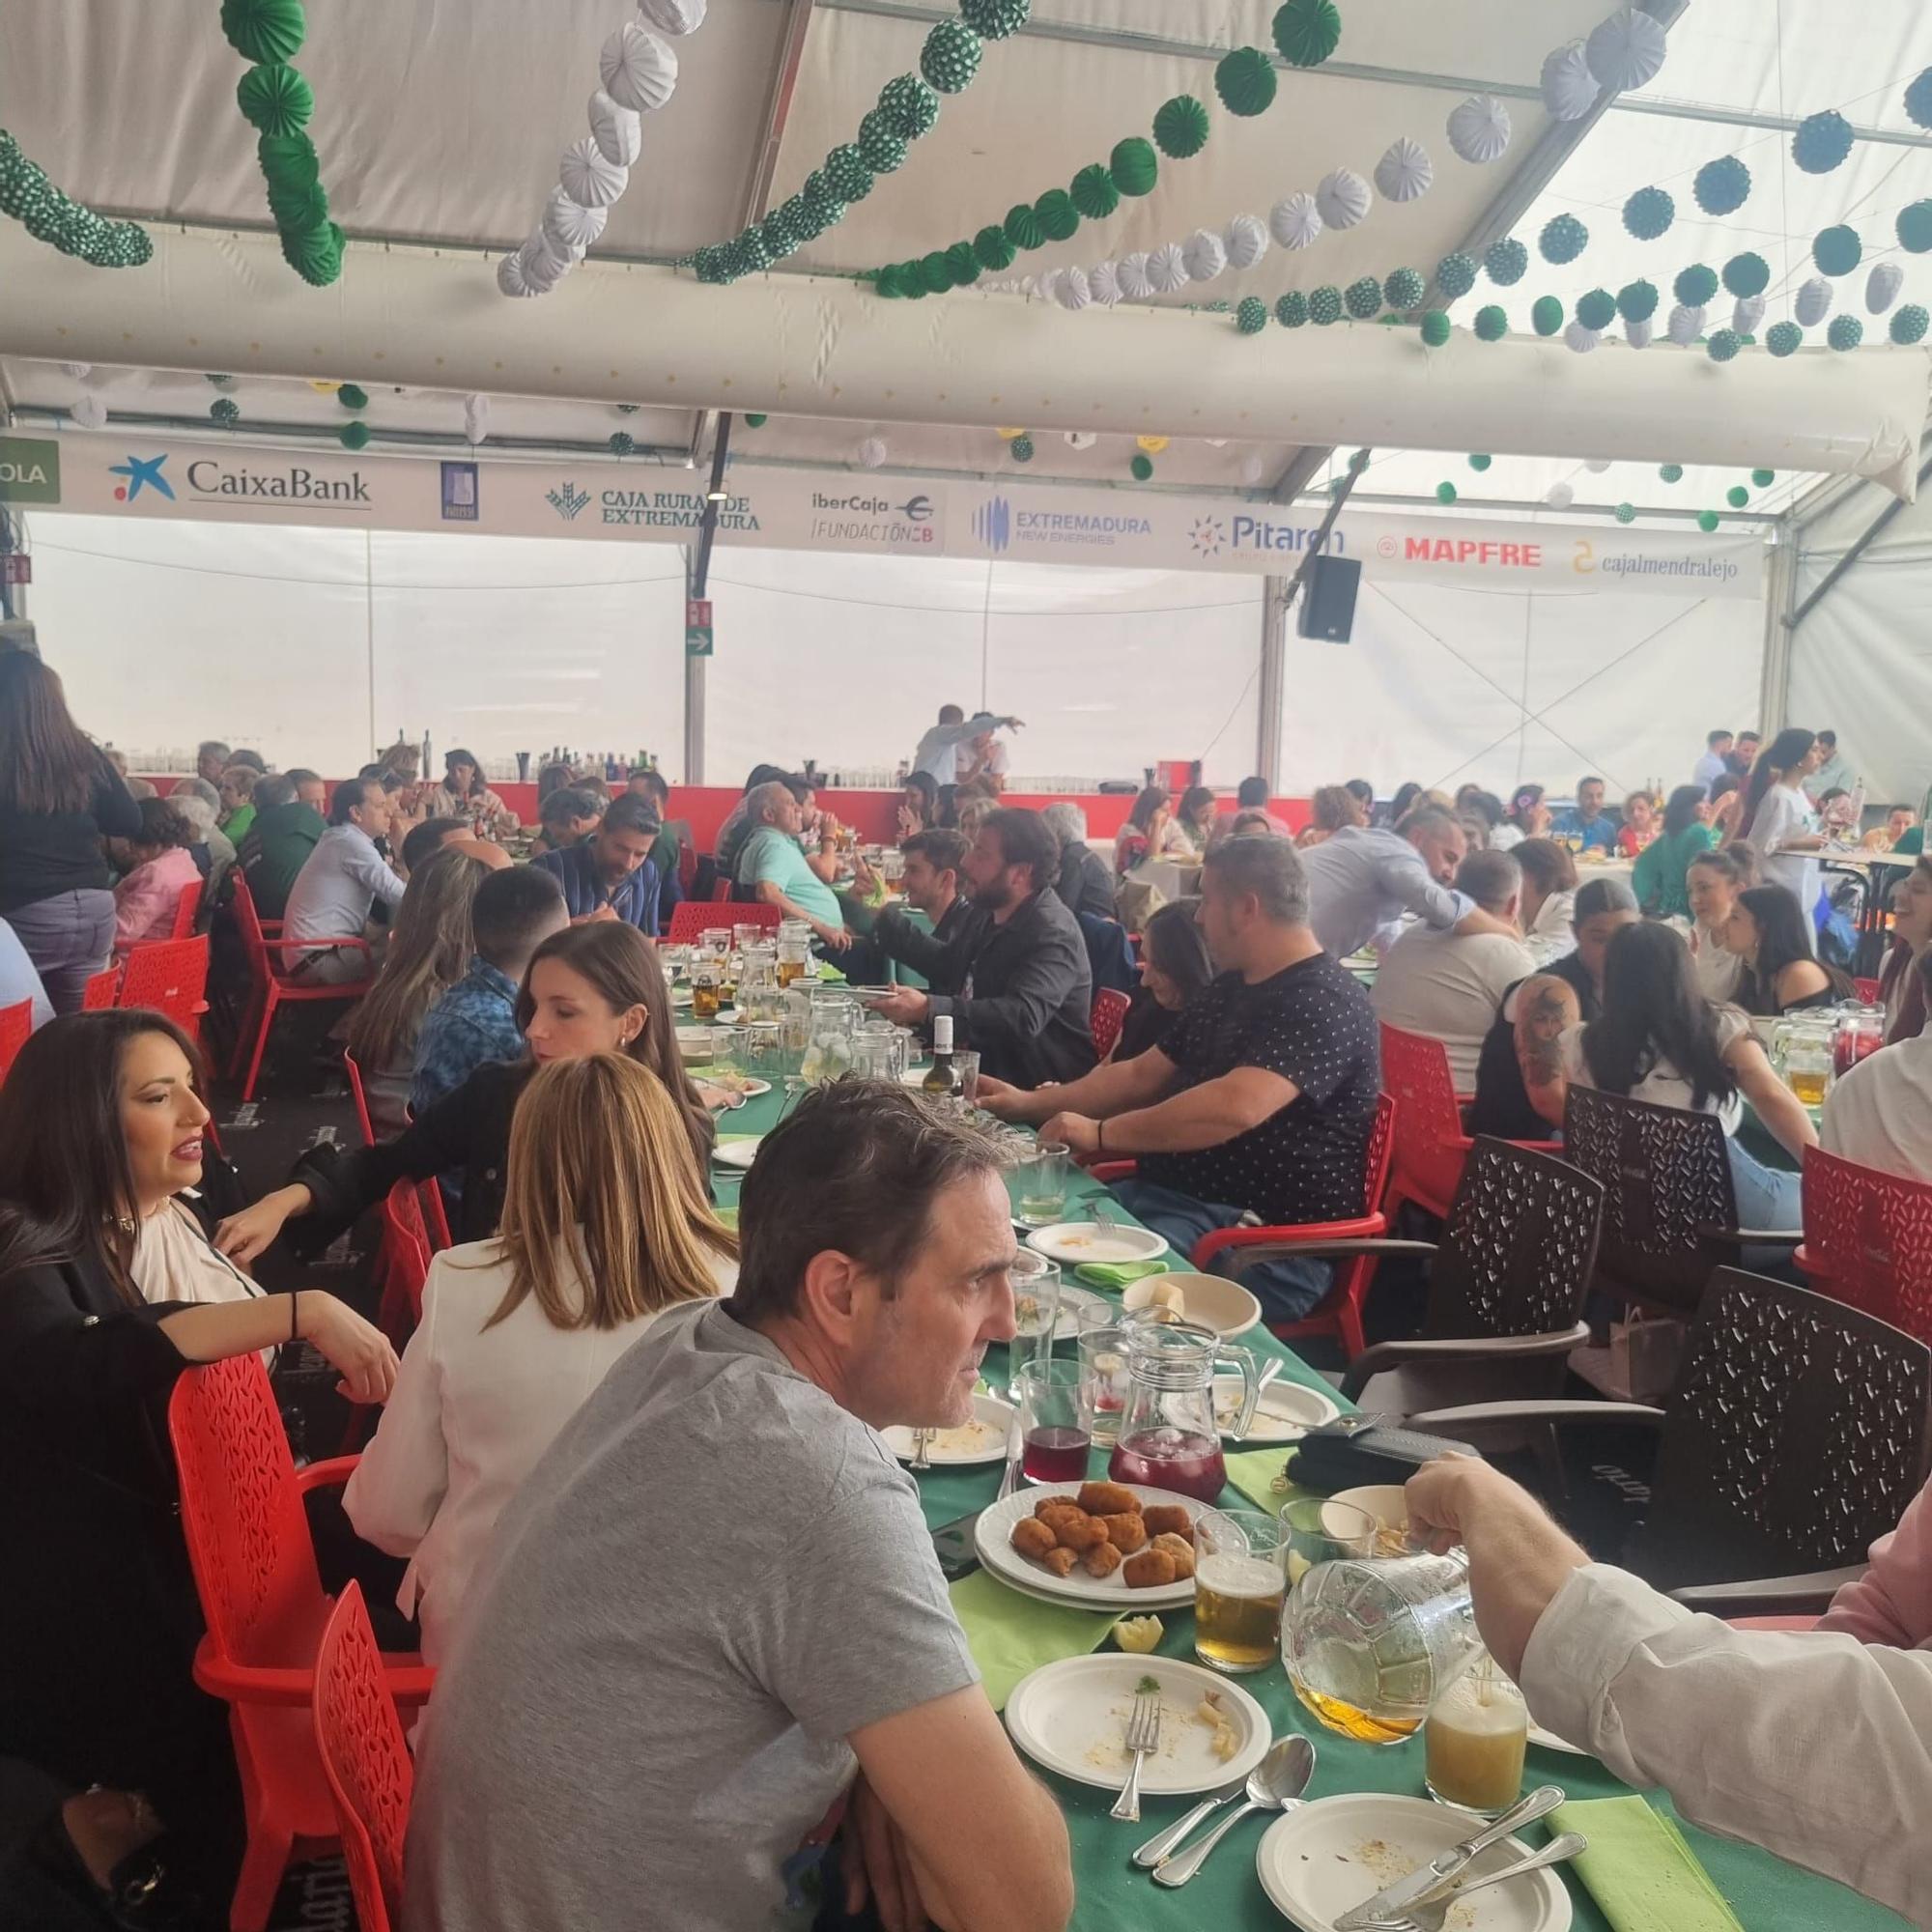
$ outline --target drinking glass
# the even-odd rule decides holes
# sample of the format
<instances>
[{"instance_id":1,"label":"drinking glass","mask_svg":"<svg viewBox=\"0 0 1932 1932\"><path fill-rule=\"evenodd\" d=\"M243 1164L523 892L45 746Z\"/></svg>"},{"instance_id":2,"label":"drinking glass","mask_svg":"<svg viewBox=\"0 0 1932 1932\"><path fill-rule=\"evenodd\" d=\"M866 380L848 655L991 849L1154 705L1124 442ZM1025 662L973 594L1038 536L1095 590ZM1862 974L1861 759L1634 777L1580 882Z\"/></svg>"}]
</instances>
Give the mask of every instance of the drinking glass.
<instances>
[{"instance_id":1,"label":"drinking glass","mask_svg":"<svg viewBox=\"0 0 1932 1932\"><path fill-rule=\"evenodd\" d=\"M773 1022L754 1022L737 1031L734 1054L738 1068L746 1076L775 1085L783 1075L784 1065L781 1026Z\"/></svg>"},{"instance_id":2,"label":"drinking glass","mask_svg":"<svg viewBox=\"0 0 1932 1932\"><path fill-rule=\"evenodd\" d=\"M1521 1788L1529 1718L1521 1692L1486 1652L1437 1694L1424 1726L1427 1789L1440 1803L1494 1817L1516 1803Z\"/></svg>"},{"instance_id":3,"label":"drinking glass","mask_svg":"<svg viewBox=\"0 0 1932 1932\"><path fill-rule=\"evenodd\" d=\"M1125 1332L1117 1307L1107 1304L1081 1308L1077 1350L1081 1373L1081 1416L1096 1446L1111 1447L1118 1438L1120 1420L1125 1405L1128 1376Z\"/></svg>"},{"instance_id":4,"label":"drinking glass","mask_svg":"<svg viewBox=\"0 0 1932 1932\"><path fill-rule=\"evenodd\" d=\"M1286 1580L1291 1588L1315 1565L1347 1557L1366 1558L1376 1553L1379 1526L1376 1518L1358 1506L1306 1495L1288 1502L1278 1513L1286 1549Z\"/></svg>"},{"instance_id":5,"label":"drinking glass","mask_svg":"<svg viewBox=\"0 0 1932 1932\"><path fill-rule=\"evenodd\" d=\"M1197 1517L1193 1530L1196 1548L1196 1657L1202 1663L1227 1674L1244 1674L1265 1668L1275 1658L1286 1588L1280 1525L1272 1515L1256 1511L1208 1509Z\"/></svg>"},{"instance_id":6,"label":"drinking glass","mask_svg":"<svg viewBox=\"0 0 1932 1932\"><path fill-rule=\"evenodd\" d=\"M736 949L741 952L760 944L765 939L765 927L756 923L735 923L731 929L733 943Z\"/></svg>"},{"instance_id":7,"label":"drinking glass","mask_svg":"<svg viewBox=\"0 0 1932 1932\"><path fill-rule=\"evenodd\" d=\"M957 1050L953 1056L953 1065L959 1079L958 1097L969 1110L976 1104L977 1085L981 1058L977 1051Z\"/></svg>"},{"instance_id":8,"label":"drinking glass","mask_svg":"<svg viewBox=\"0 0 1932 1932\"><path fill-rule=\"evenodd\" d=\"M728 927L707 928L701 932L698 944L700 952L722 961L727 956L731 949L732 934Z\"/></svg>"},{"instance_id":9,"label":"drinking glass","mask_svg":"<svg viewBox=\"0 0 1932 1932\"><path fill-rule=\"evenodd\" d=\"M694 1019L706 1022L714 1020L722 1005L722 969L715 958L708 958L694 966L692 973L692 1010Z\"/></svg>"},{"instance_id":10,"label":"drinking glass","mask_svg":"<svg viewBox=\"0 0 1932 1932\"><path fill-rule=\"evenodd\" d=\"M1786 1052L1783 1070L1785 1082L1796 1098L1808 1109L1823 1106L1833 1081L1833 1055L1831 1036L1812 1026L1794 1026Z\"/></svg>"},{"instance_id":11,"label":"drinking glass","mask_svg":"<svg viewBox=\"0 0 1932 1932\"><path fill-rule=\"evenodd\" d=\"M1082 1483L1087 1477L1091 1437L1079 1415L1079 1364L1046 1356L1024 1365L1018 1376L1019 1421L1022 1444L1022 1474L1030 1481L1037 1483Z\"/></svg>"},{"instance_id":12,"label":"drinking glass","mask_svg":"<svg viewBox=\"0 0 1932 1932\"><path fill-rule=\"evenodd\" d=\"M1020 1370L1029 1362L1050 1357L1058 1319L1062 1279L1059 1264L1030 1249L1020 1248L1009 1270L1015 1307L1015 1335L1009 1346L1009 1400L1018 1401Z\"/></svg>"},{"instance_id":13,"label":"drinking glass","mask_svg":"<svg viewBox=\"0 0 1932 1932\"><path fill-rule=\"evenodd\" d=\"M1065 1212L1068 1180L1069 1149L1065 1145L1040 1143L1018 1170L1018 1218L1029 1227L1044 1227L1058 1222Z\"/></svg>"},{"instance_id":14,"label":"drinking glass","mask_svg":"<svg viewBox=\"0 0 1932 1932\"><path fill-rule=\"evenodd\" d=\"M810 934L803 937L781 935L777 948L777 979L781 987L788 988L795 982L808 979L810 975L812 959Z\"/></svg>"}]
</instances>

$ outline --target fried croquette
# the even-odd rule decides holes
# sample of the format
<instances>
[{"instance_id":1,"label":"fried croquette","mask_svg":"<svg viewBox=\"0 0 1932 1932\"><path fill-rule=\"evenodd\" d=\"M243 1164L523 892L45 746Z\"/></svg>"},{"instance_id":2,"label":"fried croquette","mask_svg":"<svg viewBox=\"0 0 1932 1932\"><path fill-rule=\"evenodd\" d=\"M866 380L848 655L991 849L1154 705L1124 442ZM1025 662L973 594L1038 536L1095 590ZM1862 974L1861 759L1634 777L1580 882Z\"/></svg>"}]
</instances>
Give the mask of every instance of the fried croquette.
<instances>
[{"instance_id":1,"label":"fried croquette","mask_svg":"<svg viewBox=\"0 0 1932 1932\"><path fill-rule=\"evenodd\" d=\"M1043 1558L1057 1544L1057 1534L1054 1527L1037 1518L1023 1518L1013 1525L1010 1539L1012 1547L1028 1557L1037 1560Z\"/></svg>"},{"instance_id":2,"label":"fried croquette","mask_svg":"<svg viewBox=\"0 0 1932 1932\"><path fill-rule=\"evenodd\" d=\"M1086 1514L1070 1497L1057 1496L1048 1496L1037 1505L1034 1514L1037 1519L1056 1527L1061 1521L1074 1519Z\"/></svg>"},{"instance_id":3,"label":"fried croquette","mask_svg":"<svg viewBox=\"0 0 1932 1932\"><path fill-rule=\"evenodd\" d=\"M1149 1538L1152 1539L1170 1533L1191 1538L1192 1520L1187 1510L1179 1505L1155 1505L1143 1512Z\"/></svg>"},{"instance_id":4,"label":"fried croquette","mask_svg":"<svg viewBox=\"0 0 1932 1932\"><path fill-rule=\"evenodd\" d=\"M1187 1538L1169 1532L1157 1536L1150 1547L1152 1551L1164 1552L1174 1564L1176 1581L1190 1578L1195 1575L1196 1554L1192 1542Z\"/></svg>"},{"instance_id":5,"label":"fried croquette","mask_svg":"<svg viewBox=\"0 0 1932 1932\"><path fill-rule=\"evenodd\" d=\"M1108 1541L1108 1532L1104 1521L1092 1516L1082 1514L1069 1519L1057 1520L1054 1525L1060 1545L1080 1553Z\"/></svg>"},{"instance_id":6,"label":"fried croquette","mask_svg":"<svg viewBox=\"0 0 1932 1932\"><path fill-rule=\"evenodd\" d=\"M1069 1575L1078 1558L1077 1552L1071 1548L1057 1547L1047 1552L1040 1560L1045 1568L1058 1577L1064 1578Z\"/></svg>"},{"instance_id":7,"label":"fried croquette","mask_svg":"<svg viewBox=\"0 0 1932 1932\"><path fill-rule=\"evenodd\" d=\"M1152 1547L1124 1560L1120 1573L1125 1583L1132 1588L1154 1587L1171 1583L1176 1580L1177 1571L1174 1558L1168 1551Z\"/></svg>"},{"instance_id":8,"label":"fried croquette","mask_svg":"<svg viewBox=\"0 0 1932 1932\"><path fill-rule=\"evenodd\" d=\"M1078 1495L1078 1502L1081 1509L1093 1515L1103 1516L1138 1512L1141 1507L1139 1500L1129 1489L1118 1484L1103 1482L1090 1482L1083 1485Z\"/></svg>"},{"instance_id":9,"label":"fried croquette","mask_svg":"<svg viewBox=\"0 0 1932 1932\"><path fill-rule=\"evenodd\" d=\"M1086 1552L1083 1562L1088 1573L1097 1578L1104 1579L1120 1568L1123 1560L1120 1551L1111 1542L1101 1542Z\"/></svg>"},{"instance_id":10,"label":"fried croquette","mask_svg":"<svg viewBox=\"0 0 1932 1932\"><path fill-rule=\"evenodd\" d=\"M1124 1555L1133 1553L1146 1546L1150 1539L1143 1517L1136 1511L1106 1516L1103 1520L1110 1544Z\"/></svg>"}]
</instances>

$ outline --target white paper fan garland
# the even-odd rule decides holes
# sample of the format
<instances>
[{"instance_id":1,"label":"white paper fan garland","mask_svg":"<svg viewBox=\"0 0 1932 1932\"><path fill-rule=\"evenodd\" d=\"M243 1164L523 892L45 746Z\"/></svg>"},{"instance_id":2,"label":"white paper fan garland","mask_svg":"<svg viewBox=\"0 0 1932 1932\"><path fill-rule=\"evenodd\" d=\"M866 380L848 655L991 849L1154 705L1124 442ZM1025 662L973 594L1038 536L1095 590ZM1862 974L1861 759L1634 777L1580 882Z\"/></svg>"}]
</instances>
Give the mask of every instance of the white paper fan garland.
<instances>
[{"instance_id":1,"label":"white paper fan garland","mask_svg":"<svg viewBox=\"0 0 1932 1932\"><path fill-rule=\"evenodd\" d=\"M1494 96L1475 95L1461 102L1448 116L1447 132L1453 150L1463 160L1480 165L1492 163L1508 150L1512 136L1512 121L1505 103Z\"/></svg>"},{"instance_id":2,"label":"white paper fan garland","mask_svg":"<svg viewBox=\"0 0 1932 1932\"><path fill-rule=\"evenodd\" d=\"M1189 277L1182 249L1179 243L1170 242L1149 253L1147 269L1148 280L1155 294L1169 294L1177 292L1187 285Z\"/></svg>"},{"instance_id":3,"label":"white paper fan garland","mask_svg":"<svg viewBox=\"0 0 1932 1932\"><path fill-rule=\"evenodd\" d=\"M1365 220L1374 203L1368 182L1347 167L1334 170L1318 185L1315 199L1317 209L1323 225L1336 230L1351 229Z\"/></svg>"},{"instance_id":4,"label":"white paper fan garland","mask_svg":"<svg viewBox=\"0 0 1932 1932\"><path fill-rule=\"evenodd\" d=\"M655 28L663 33L681 37L695 32L704 21L707 10L706 0L639 0L639 13Z\"/></svg>"},{"instance_id":5,"label":"white paper fan garland","mask_svg":"<svg viewBox=\"0 0 1932 1932\"><path fill-rule=\"evenodd\" d=\"M857 447L856 456L862 466L869 469L878 469L888 461L888 446L882 438L869 437L863 440Z\"/></svg>"},{"instance_id":6,"label":"white paper fan garland","mask_svg":"<svg viewBox=\"0 0 1932 1932\"><path fill-rule=\"evenodd\" d=\"M1610 459L1590 459L1585 462L1584 469L1592 474L1605 474L1613 467Z\"/></svg>"},{"instance_id":7,"label":"white paper fan garland","mask_svg":"<svg viewBox=\"0 0 1932 1932\"><path fill-rule=\"evenodd\" d=\"M1251 213L1239 213L1231 218L1222 238L1228 266L1239 273L1257 266L1265 255L1270 245L1268 228L1259 217Z\"/></svg>"},{"instance_id":8,"label":"white paper fan garland","mask_svg":"<svg viewBox=\"0 0 1932 1932\"><path fill-rule=\"evenodd\" d=\"M678 79L678 58L668 42L636 21L627 21L607 38L600 54L600 71L605 91L621 104L644 114L662 108L672 95Z\"/></svg>"},{"instance_id":9,"label":"white paper fan garland","mask_svg":"<svg viewBox=\"0 0 1932 1932\"><path fill-rule=\"evenodd\" d=\"M1610 15L1592 32L1585 45L1588 70L1604 89L1620 92L1641 89L1662 69L1668 48L1665 30L1657 19L1628 5Z\"/></svg>"},{"instance_id":10,"label":"white paper fan garland","mask_svg":"<svg viewBox=\"0 0 1932 1932\"><path fill-rule=\"evenodd\" d=\"M1644 349L1651 345L1654 338L1654 323L1651 319L1626 321L1624 334L1627 344L1634 349Z\"/></svg>"},{"instance_id":11,"label":"white paper fan garland","mask_svg":"<svg viewBox=\"0 0 1932 1932\"><path fill-rule=\"evenodd\" d=\"M1187 279L1192 282L1206 282L1213 279L1220 274L1227 265L1227 254L1220 237L1208 228L1196 229L1182 245L1182 258Z\"/></svg>"},{"instance_id":12,"label":"white paper fan garland","mask_svg":"<svg viewBox=\"0 0 1932 1932\"><path fill-rule=\"evenodd\" d=\"M1270 213L1269 224L1274 240L1283 247L1292 250L1305 249L1319 240L1323 230L1323 222L1314 197L1306 192L1296 192L1276 203Z\"/></svg>"},{"instance_id":13,"label":"white paper fan garland","mask_svg":"<svg viewBox=\"0 0 1932 1932\"><path fill-rule=\"evenodd\" d=\"M1671 311L1667 326L1667 332L1671 342L1679 346L1687 346L1695 342L1705 327L1706 312L1702 306L1693 307L1678 303Z\"/></svg>"},{"instance_id":14,"label":"white paper fan garland","mask_svg":"<svg viewBox=\"0 0 1932 1932\"><path fill-rule=\"evenodd\" d=\"M1740 336L1754 333L1765 316L1768 305L1764 297L1738 298L1734 307L1731 327Z\"/></svg>"},{"instance_id":15,"label":"white paper fan garland","mask_svg":"<svg viewBox=\"0 0 1932 1932\"><path fill-rule=\"evenodd\" d=\"M1602 331L1588 327L1583 323L1573 320L1567 325L1564 338L1567 346L1575 353L1587 354L1595 350L1602 340Z\"/></svg>"},{"instance_id":16,"label":"white paper fan garland","mask_svg":"<svg viewBox=\"0 0 1932 1932\"><path fill-rule=\"evenodd\" d=\"M558 172L561 191L581 208L608 208L622 195L629 181L629 166L611 161L602 152L593 136L584 136L565 150Z\"/></svg>"},{"instance_id":17,"label":"white paper fan garland","mask_svg":"<svg viewBox=\"0 0 1932 1932\"><path fill-rule=\"evenodd\" d=\"M1812 277L1802 285L1794 301L1794 316L1802 327L1811 327L1823 323L1832 310L1835 294L1831 281L1823 277Z\"/></svg>"},{"instance_id":18,"label":"white paper fan garland","mask_svg":"<svg viewBox=\"0 0 1932 1932\"><path fill-rule=\"evenodd\" d=\"M1866 283L1865 301L1867 312L1875 316L1883 314L1890 309L1901 292L1904 284L1904 270L1896 262L1883 262L1872 268Z\"/></svg>"},{"instance_id":19,"label":"white paper fan garland","mask_svg":"<svg viewBox=\"0 0 1932 1932\"><path fill-rule=\"evenodd\" d=\"M1541 89L1546 106L1553 118L1564 123L1580 119L1591 110L1603 90L1589 67L1585 43L1579 39L1557 47L1547 56L1542 68Z\"/></svg>"},{"instance_id":20,"label":"white paper fan garland","mask_svg":"<svg viewBox=\"0 0 1932 1932\"><path fill-rule=\"evenodd\" d=\"M1375 186L1385 200L1400 204L1415 201L1430 189L1434 179L1433 163L1426 150L1417 141L1402 136L1384 152L1375 170Z\"/></svg>"},{"instance_id":21,"label":"white paper fan garland","mask_svg":"<svg viewBox=\"0 0 1932 1932\"><path fill-rule=\"evenodd\" d=\"M1053 297L1064 308L1076 311L1089 305L1092 299L1087 273L1077 267L1068 267L1058 270Z\"/></svg>"},{"instance_id":22,"label":"white paper fan garland","mask_svg":"<svg viewBox=\"0 0 1932 1932\"><path fill-rule=\"evenodd\" d=\"M1151 267L1150 256L1146 251L1135 251L1120 259L1117 268L1118 285L1122 296L1128 299L1146 300L1155 293L1150 270Z\"/></svg>"},{"instance_id":23,"label":"white paper fan garland","mask_svg":"<svg viewBox=\"0 0 1932 1932\"><path fill-rule=\"evenodd\" d=\"M107 416L106 402L99 394L89 392L79 395L69 407L69 416L72 426L89 431L99 431L104 427Z\"/></svg>"},{"instance_id":24,"label":"white paper fan garland","mask_svg":"<svg viewBox=\"0 0 1932 1932\"><path fill-rule=\"evenodd\" d=\"M1576 492L1573 486L1566 482L1559 482L1551 485L1545 495L1544 500L1547 505L1559 509L1566 509L1574 503Z\"/></svg>"},{"instance_id":25,"label":"white paper fan garland","mask_svg":"<svg viewBox=\"0 0 1932 1932\"><path fill-rule=\"evenodd\" d=\"M1111 308L1121 300L1122 293L1117 263L1104 261L1094 265L1088 272L1089 291L1094 303Z\"/></svg>"},{"instance_id":26,"label":"white paper fan garland","mask_svg":"<svg viewBox=\"0 0 1932 1932\"><path fill-rule=\"evenodd\" d=\"M583 252L601 236L609 217L609 205L582 206L560 186L553 190L546 205L541 226L546 244L560 255L568 254L572 260L581 259Z\"/></svg>"},{"instance_id":27,"label":"white paper fan garland","mask_svg":"<svg viewBox=\"0 0 1932 1932\"><path fill-rule=\"evenodd\" d=\"M623 105L600 88L588 99L587 117L593 141L607 160L628 168L637 161L641 148L642 117L637 110Z\"/></svg>"}]
</instances>

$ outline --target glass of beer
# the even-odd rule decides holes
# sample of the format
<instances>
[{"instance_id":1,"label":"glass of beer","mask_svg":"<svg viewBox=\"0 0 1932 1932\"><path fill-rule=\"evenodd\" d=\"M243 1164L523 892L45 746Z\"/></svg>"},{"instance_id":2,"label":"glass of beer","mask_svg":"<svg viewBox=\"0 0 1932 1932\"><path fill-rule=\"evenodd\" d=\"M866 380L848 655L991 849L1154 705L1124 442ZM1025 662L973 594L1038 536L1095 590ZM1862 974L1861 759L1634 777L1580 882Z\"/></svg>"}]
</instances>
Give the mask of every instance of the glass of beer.
<instances>
[{"instance_id":1,"label":"glass of beer","mask_svg":"<svg viewBox=\"0 0 1932 1932\"><path fill-rule=\"evenodd\" d=\"M1521 1692L1486 1652L1438 1694L1424 1724L1427 1789L1438 1802L1494 1817L1516 1803L1521 1788L1529 1718Z\"/></svg>"},{"instance_id":2,"label":"glass of beer","mask_svg":"<svg viewBox=\"0 0 1932 1932\"><path fill-rule=\"evenodd\" d=\"M1274 1517L1263 1512L1204 1510L1193 1526L1196 1548L1196 1657L1202 1663L1226 1674L1244 1674L1264 1668L1276 1659L1281 1614L1287 1587L1279 1524Z\"/></svg>"},{"instance_id":3,"label":"glass of beer","mask_svg":"<svg viewBox=\"0 0 1932 1932\"><path fill-rule=\"evenodd\" d=\"M780 939L777 952L777 981L781 988L787 988L808 975L811 962L810 939L786 936Z\"/></svg>"},{"instance_id":4,"label":"glass of beer","mask_svg":"<svg viewBox=\"0 0 1932 1932\"><path fill-rule=\"evenodd\" d=\"M707 959L694 966L692 973L692 1009L694 1019L703 1021L714 1020L721 1008L722 971L716 960Z\"/></svg>"}]
</instances>

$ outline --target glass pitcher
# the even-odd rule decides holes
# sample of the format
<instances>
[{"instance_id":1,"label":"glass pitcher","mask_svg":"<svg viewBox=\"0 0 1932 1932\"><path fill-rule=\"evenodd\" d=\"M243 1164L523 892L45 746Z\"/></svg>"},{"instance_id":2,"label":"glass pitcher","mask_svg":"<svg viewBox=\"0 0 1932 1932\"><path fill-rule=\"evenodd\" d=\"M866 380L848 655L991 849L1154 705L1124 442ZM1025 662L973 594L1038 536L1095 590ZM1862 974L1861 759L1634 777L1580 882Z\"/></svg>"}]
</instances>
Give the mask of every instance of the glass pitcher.
<instances>
[{"instance_id":1,"label":"glass pitcher","mask_svg":"<svg viewBox=\"0 0 1932 1932\"><path fill-rule=\"evenodd\" d=\"M1456 1549L1443 1556L1418 1553L1384 1559L1350 1557L1315 1565L1304 1574L1289 1600L1282 1623L1282 1653L1289 1679L1305 1708L1327 1727L1354 1740L1375 1744L1399 1743L1414 1734L1442 1691L1484 1654L1471 1605L1465 1552Z\"/></svg>"},{"instance_id":2,"label":"glass pitcher","mask_svg":"<svg viewBox=\"0 0 1932 1932\"><path fill-rule=\"evenodd\" d=\"M1239 1369L1243 1384L1242 1406L1234 1435L1244 1435L1258 1407L1260 1389L1255 1359L1248 1350L1225 1345L1214 1331L1189 1322L1166 1323L1134 1320L1125 1324L1127 1387L1108 1474L1117 1482L1172 1491L1213 1505L1226 1484L1226 1470L1213 1406L1213 1375L1218 1362L1230 1362Z\"/></svg>"},{"instance_id":3,"label":"glass pitcher","mask_svg":"<svg viewBox=\"0 0 1932 1932\"><path fill-rule=\"evenodd\" d=\"M1838 1009L1833 1037L1833 1072L1841 1078L1866 1057L1884 1046L1887 1017L1884 1008L1860 1005Z\"/></svg>"}]
</instances>

